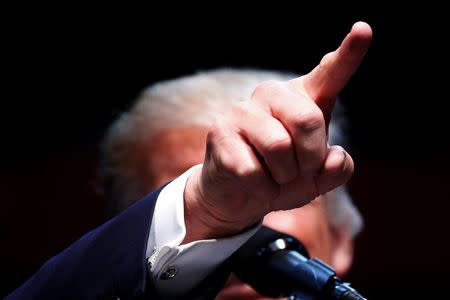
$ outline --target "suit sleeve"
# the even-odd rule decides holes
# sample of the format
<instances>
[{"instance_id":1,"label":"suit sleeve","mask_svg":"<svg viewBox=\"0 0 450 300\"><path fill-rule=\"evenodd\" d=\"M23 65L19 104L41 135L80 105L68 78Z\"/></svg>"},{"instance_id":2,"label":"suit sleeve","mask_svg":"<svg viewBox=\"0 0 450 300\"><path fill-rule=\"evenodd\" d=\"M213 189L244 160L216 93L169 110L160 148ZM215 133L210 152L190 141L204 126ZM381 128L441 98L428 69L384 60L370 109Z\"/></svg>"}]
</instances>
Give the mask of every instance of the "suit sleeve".
<instances>
[{"instance_id":1,"label":"suit sleeve","mask_svg":"<svg viewBox=\"0 0 450 300\"><path fill-rule=\"evenodd\" d=\"M156 200L162 188L160 188L142 199L121 214L94 230L85 235L62 252L48 261L27 281L5 299L122 299L157 298L148 273L145 254L149 231Z\"/></svg>"}]
</instances>

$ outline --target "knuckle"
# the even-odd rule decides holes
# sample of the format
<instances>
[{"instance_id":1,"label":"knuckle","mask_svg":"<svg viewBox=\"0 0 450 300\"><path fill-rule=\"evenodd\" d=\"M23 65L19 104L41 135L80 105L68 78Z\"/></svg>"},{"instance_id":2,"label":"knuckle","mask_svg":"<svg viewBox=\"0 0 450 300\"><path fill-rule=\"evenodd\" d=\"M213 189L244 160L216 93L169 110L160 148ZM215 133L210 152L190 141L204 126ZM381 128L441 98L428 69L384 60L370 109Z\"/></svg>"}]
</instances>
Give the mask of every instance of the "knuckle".
<instances>
[{"instance_id":1,"label":"knuckle","mask_svg":"<svg viewBox=\"0 0 450 300\"><path fill-rule=\"evenodd\" d=\"M210 162L211 162L218 174L227 178L244 179L251 178L259 173L260 169L257 159L253 160L251 159L245 160L235 152L237 151L235 138L228 128L220 123L215 123L210 129L207 136L207 149L206 156Z\"/></svg>"},{"instance_id":2,"label":"knuckle","mask_svg":"<svg viewBox=\"0 0 450 300\"><path fill-rule=\"evenodd\" d=\"M284 153L289 150L292 146L292 142L290 138L288 137L275 137L277 138L272 138L267 140L265 146L264 144L264 149L266 153L266 154L275 153Z\"/></svg>"},{"instance_id":3,"label":"knuckle","mask_svg":"<svg viewBox=\"0 0 450 300\"><path fill-rule=\"evenodd\" d=\"M223 140L226 136L226 131L224 127L224 124L217 122L216 121L209 129L207 135L207 143L209 144L213 144L216 142L214 141L219 141Z\"/></svg>"},{"instance_id":4,"label":"knuckle","mask_svg":"<svg viewBox=\"0 0 450 300\"><path fill-rule=\"evenodd\" d=\"M259 169L257 165L255 164L249 163L245 163L247 164L239 164L239 166L236 166L235 170L237 177L239 177L241 179L247 180L256 176L259 174Z\"/></svg>"},{"instance_id":5,"label":"knuckle","mask_svg":"<svg viewBox=\"0 0 450 300\"><path fill-rule=\"evenodd\" d=\"M221 174L229 178L233 178L238 181L247 182L252 178L256 178L254 177L259 175L259 170L257 166L253 164L249 163L242 162L238 164L232 155L223 155L216 164L217 167Z\"/></svg>"},{"instance_id":6,"label":"knuckle","mask_svg":"<svg viewBox=\"0 0 450 300\"><path fill-rule=\"evenodd\" d=\"M220 155L215 161L215 165L218 172L219 170L219 174L223 174L226 178L227 177L231 178L236 176L236 165L235 165L233 160L227 155Z\"/></svg>"},{"instance_id":7,"label":"knuckle","mask_svg":"<svg viewBox=\"0 0 450 300\"><path fill-rule=\"evenodd\" d=\"M265 81L257 85L254 90L251 97L253 99L263 99L276 96L282 92L284 88L284 84L280 81L272 80L268 80L270 81Z\"/></svg>"},{"instance_id":8,"label":"knuckle","mask_svg":"<svg viewBox=\"0 0 450 300\"><path fill-rule=\"evenodd\" d=\"M229 141L232 137L232 133L230 130L230 125L225 120L221 120L214 123L209 129L207 133L206 140L206 147L207 153L214 152L218 152L223 151L228 148Z\"/></svg>"},{"instance_id":9,"label":"knuckle","mask_svg":"<svg viewBox=\"0 0 450 300\"><path fill-rule=\"evenodd\" d=\"M319 129L323 127L325 127L325 120L322 111L318 108L313 108L309 110L301 112L302 113L298 114L294 122L295 122L295 127L301 131L302 132L311 132Z\"/></svg>"},{"instance_id":10,"label":"knuckle","mask_svg":"<svg viewBox=\"0 0 450 300\"><path fill-rule=\"evenodd\" d=\"M228 178L234 178L236 175L236 167L237 169L236 161L234 157L232 152L227 145L226 136L220 135L220 132L217 138L219 138L212 143L211 151L206 153L206 157L213 167L216 174L220 174L221 177Z\"/></svg>"},{"instance_id":11,"label":"knuckle","mask_svg":"<svg viewBox=\"0 0 450 300\"><path fill-rule=\"evenodd\" d=\"M236 103L232 105L229 111L229 117L232 119L239 119L246 118L251 111L250 111L248 102L239 102L241 103Z\"/></svg>"}]
</instances>

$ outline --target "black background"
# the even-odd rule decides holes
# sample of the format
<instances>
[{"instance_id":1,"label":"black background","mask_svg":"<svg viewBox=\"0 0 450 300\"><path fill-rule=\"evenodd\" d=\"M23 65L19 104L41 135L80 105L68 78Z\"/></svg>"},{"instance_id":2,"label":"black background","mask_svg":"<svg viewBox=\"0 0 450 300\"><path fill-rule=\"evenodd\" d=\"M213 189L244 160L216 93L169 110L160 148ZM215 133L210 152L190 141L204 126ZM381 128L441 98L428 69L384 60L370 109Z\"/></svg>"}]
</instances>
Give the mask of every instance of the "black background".
<instances>
[{"instance_id":1,"label":"black background","mask_svg":"<svg viewBox=\"0 0 450 300\"><path fill-rule=\"evenodd\" d=\"M113 7L23 7L4 10L6 17L2 30L1 147L2 242L1 294L10 291L33 273L47 259L60 251L83 234L104 221L103 199L95 187L98 143L108 124L123 110L127 108L142 88L153 82L216 67L252 67L300 72L306 72L313 68L324 54L335 49L355 21L364 20L373 27L374 39L366 59L341 95L349 114L356 170L349 188L365 218L366 228L356 241L355 263L347 279L371 299L389 299L399 295L411 298L444 298L444 284L450 280L447 241L449 236L448 155L446 144L448 138L446 105L448 101L448 33L445 16L440 16L440 9L431 6L405 12L363 13L354 8L329 16L293 6L260 7L243 11L224 5L216 4L191 14L179 7L164 11L153 8L139 8L132 11L119 6ZM379 5L371 11L387 9Z\"/></svg>"}]
</instances>

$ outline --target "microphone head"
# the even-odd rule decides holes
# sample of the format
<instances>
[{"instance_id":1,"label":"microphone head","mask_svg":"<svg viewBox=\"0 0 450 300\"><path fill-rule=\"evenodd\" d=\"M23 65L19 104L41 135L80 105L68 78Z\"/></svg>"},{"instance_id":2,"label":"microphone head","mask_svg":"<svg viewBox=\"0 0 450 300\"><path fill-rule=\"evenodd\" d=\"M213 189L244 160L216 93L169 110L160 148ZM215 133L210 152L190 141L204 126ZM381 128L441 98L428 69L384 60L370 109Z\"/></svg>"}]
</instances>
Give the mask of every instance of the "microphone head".
<instances>
[{"instance_id":1,"label":"microphone head","mask_svg":"<svg viewBox=\"0 0 450 300\"><path fill-rule=\"evenodd\" d=\"M292 286L286 282L286 278L282 274L275 271L270 266L270 260L274 254L283 251L287 251L291 250L296 251L308 259L309 255L303 244L295 238L289 235L274 230L263 225L246 243L233 254L232 259L232 263L233 271L239 279L251 285L257 291L263 295L271 297L284 297L289 296L292 291Z\"/></svg>"}]
</instances>

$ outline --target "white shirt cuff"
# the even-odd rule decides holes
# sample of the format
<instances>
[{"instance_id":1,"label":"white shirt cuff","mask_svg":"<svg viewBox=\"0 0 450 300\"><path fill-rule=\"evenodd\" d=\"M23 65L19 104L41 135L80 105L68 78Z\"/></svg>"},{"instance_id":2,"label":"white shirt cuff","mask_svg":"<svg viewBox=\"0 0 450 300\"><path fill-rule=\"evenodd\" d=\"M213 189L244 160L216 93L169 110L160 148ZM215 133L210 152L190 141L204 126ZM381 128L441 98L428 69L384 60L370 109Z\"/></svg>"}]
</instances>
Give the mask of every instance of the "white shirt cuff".
<instances>
[{"instance_id":1,"label":"white shirt cuff","mask_svg":"<svg viewBox=\"0 0 450 300\"><path fill-rule=\"evenodd\" d=\"M156 203L147 246L146 255L150 271L154 280L155 287L161 295L172 297L185 294L199 283L234 252L246 242L259 228L261 223L238 235L221 239L200 240L181 245L186 233L184 218L184 190L188 177L203 165L197 165L187 171L163 188L159 195Z\"/></svg>"}]
</instances>

